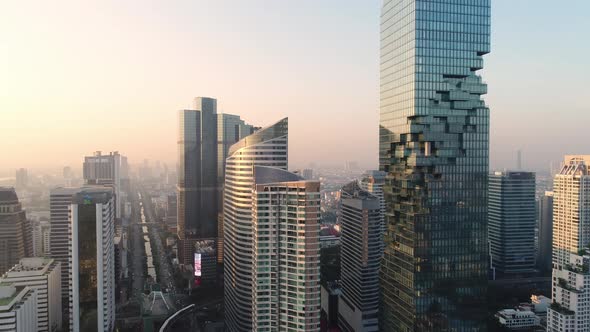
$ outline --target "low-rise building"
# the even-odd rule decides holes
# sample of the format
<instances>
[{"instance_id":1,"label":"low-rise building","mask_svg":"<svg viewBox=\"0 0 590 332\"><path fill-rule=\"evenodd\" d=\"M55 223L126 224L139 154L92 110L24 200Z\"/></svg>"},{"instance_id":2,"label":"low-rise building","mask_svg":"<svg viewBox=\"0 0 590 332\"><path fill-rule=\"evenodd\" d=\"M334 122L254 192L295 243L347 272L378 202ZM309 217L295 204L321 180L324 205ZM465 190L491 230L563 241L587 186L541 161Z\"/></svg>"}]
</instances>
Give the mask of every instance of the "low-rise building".
<instances>
[{"instance_id":1,"label":"low-rise building","mask_svg":"<svg viewBox=\"0 0 590 332\"><path fill-rule=\"evenodd\" d=\"M36 257L34 258L24 258L0 278L0 284L5 283L9 283L16 287L28 287L36 291L36 297L37 323L36 331L52 331L61 330L62 325L61 302L61 264L53 259ZM0 321L2 316L0 314ZM3 331L1 327L0 331Z\"/></svg>"},{"instance_id":2,"label":"low-rise building","mask_svg":"<svg viewBox=\"0 0 590 332\"><path fill-rule=\"evenodd\" d=\"M540 325L540 320L534 312L528 310L512 309L504 309L497 312L495 316L498 320L500 324L507 328L515 330L532 328L536 326Z\"/></svg>"}]
</instances>

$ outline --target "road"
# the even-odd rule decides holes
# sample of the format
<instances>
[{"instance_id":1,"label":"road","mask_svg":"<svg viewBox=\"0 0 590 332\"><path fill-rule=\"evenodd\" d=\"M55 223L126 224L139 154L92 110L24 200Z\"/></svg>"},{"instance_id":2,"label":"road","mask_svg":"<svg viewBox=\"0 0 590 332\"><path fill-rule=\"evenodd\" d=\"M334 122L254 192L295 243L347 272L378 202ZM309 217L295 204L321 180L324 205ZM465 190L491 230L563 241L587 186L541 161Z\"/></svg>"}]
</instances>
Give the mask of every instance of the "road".
<instances>
[{"instance_id":1,"label":"road","mask_svg":"<svg viewBox=\"0 0 590 332\"><path fill-rule=\"evenodd\" d=\"M145 218L145 224L148 228L153 251L152 255L158 257L154 261L156 269L158 273L158 282L162 288L162 291L171 295L171 297L176 298L177 290L174 283L173 273L173 269L168 258L160 235L161 231L161 224L156 219L154 215L154 210L150 196L147 193L143 188L139 188L139 193L141 197ZM174 306L178 307L181 303L174 303Z\"/></svg>"}]
</instances>

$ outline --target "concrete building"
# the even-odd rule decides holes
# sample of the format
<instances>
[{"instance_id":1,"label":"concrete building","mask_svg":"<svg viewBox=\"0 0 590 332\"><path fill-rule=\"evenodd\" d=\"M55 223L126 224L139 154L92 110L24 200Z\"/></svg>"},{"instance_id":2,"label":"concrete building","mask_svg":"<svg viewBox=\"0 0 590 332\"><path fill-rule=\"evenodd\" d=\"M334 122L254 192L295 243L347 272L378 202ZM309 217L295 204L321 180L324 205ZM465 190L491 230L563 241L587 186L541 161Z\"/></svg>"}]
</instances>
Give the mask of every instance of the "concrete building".
<instances>
[{"instance_id":1,"label":"concrete building","mask_svg":"<svg viewBox=\"0 0 590 332\"><path fill-rule=\"evenodd\" d=\"M50 238L51 226L49 221L38 221L32 223L32 228L33 256L38 257L48 257L51 255L50 246Z\"/></svg>"},{"instance_id":2,"label":"concrete building","mask_svg":"<svg viewBox=\"0 0 590 332\"><path fill-rule=\"evenodd\" d=\"M252 191L254 183L253 172L254 166L268 166L287 170L288 162L288 119L286 118L270 126L262 129L232 145L228 153L226 164L224 198L224 250L224 284L225 320L227 328L231 331L252 331L252 281L253 248L252 239L253 235L252 216Z\"/></svg>"},{"instance_id":3,"label":"concrete building","mask_svg":"<svg viewBox=\"0 0 590 332\"><path fill-rule=\"evenodd\" d=\"M552 248L553 226L553 191L546 191L544 195L539 200L539 210L538 214L539 218L538 227L538 236L537 267L543 274L550 275L552 270Z\"/></svg>"},{"instance_id":4,"label":"concrete building","mask_svg":"<svg viewBox=\"0 0 590 332\"><path fill-rule=\"evenodd\" d=\"M254 189L252 197L253 253L252 276L252 331L320 331L320 249L319 242L320 220L320 181L308 181L295 174L279 168L254 166Z\"/></svg>"},{"instance_id":5,"label":"concrete building","mask_svg":"<svg viewBox=\"0 0 590 332\"><path fill-rule=\"evenodd\" d=\"M522 171L514 172L495 172L489 176L488 209L488 227L492 267L495 271L497 277L515 278L519 276L530 275L535 272L535 259L536 255L535 248L536 208L535 193L535 173Z\"/></svg>"},{"instance_id":6,"label":"concrete building","mask_svg":"<svg viewBox=\"0 0 590 332\"><path fill-rule=\"evenodd\" d=\"M553 241L552 304L547 313L547 332L559 332L564 331L575 332L588 331L590 327L590 258L587 254L590 241L590 155L566 155L561 171L554 177L553 200Z\"/></svg>"},{"instance_id":7,"label":"concrete building","mask_svg":"<svg viewBox=\"0 0 590 332\"><path fill-rule=\"evenodd\" d=\"M86 185L106 185L113 186L115 196L116 218L121 218L122 212L121 171L122 156L117 152L111 152L107 155L103 155L101 151L96 151L93 156L86 156L83 165L83 176Z\"/></svg>"},{"instance_id":8,"label":"concrete building","mask_svg":"<svg viewBox=\"0 0 590 332\"><path fill-rule=\"evenodd\" d=\"M382 220L382 232L385 233L385 203L383 186L384 186L387 174L386 172L375 170L372 170L365 172L363 176L358 183L361 188L366 191L379 198L382 214L381 212Z\"/></svg>"},{"instance_id":9,"label":"concrete building","mask_svg":"<svg viewBox=\"0 0 590 332\"><path fill-rule=\"evenodd\" d=\"M37 296L35 290L30 287L22 286L15 286L11 284L0 284L0 331L13 332L37 332L38 323L37 314Z\"/></svg>"},{"instance_id":10,"label":"concrete building","mask_svg":"<svg viewBox=\"0 0 590 332\"><path fill-rule=\"evenodd\" d=\"M21 168L16 170L15 177L16 183L15 181L15 186L18 190L22 190L27 188L28 186L28 173L27 169L23 168Z\"/></svg>"},{"instance_id":11,"label":"concrete building","mask_svg":"<svg viewBox=\"0 0 590 332\"><path fill-rule=\"evenodd\" d=\"M488 274L487 217L487 184L489 169L489 110L482 96L487 93L487 87L480 74L484 66L484 55L490 52L490 0L432 1L410 0L383 0L381 9L380 46L380 115L379 132L380 170L388 173L385 186L386 220L385 245L381 270L382 299L380 327L382 331L472 331L485 330Z\"/></svg>"},{"instance_id":12,"label":"concrete building","mask_svg":"<svg viewBox=\"0 0 590 332\"><path fill-rule=\"evenodd\" d=\"M0 275L7 271L27 255L26 248L27 244L26 242L27 222L26 215L19 200L14 188L10 188L0 187Z\"/></svg>"},{"instance_id":13,"label":"concrete building","mask_svg":"<svg viewBox=\"0 0 590 332\"><path fill-rule=\"evenodd\" d=\"M0 278L0 284L4 284L9 283L16 287L28 287L35 290L37 299L36 309L37 309L37 323L36 331L60 331L62 328L62 323L61 282L61 264L53 259L47 258L33 257L35 258L24 258L16 265L2 276ZM1 327L0 331L3 331Z\"/></svg>"},{"instance_id":14,"label":"concrete building","mask_svg":"<svg viewBox=\"0 0 590 332\"><path fill-rule=\"evenodd\" d=\"M379 273L382 244L382 202L380 198L362 189L356 181L343 186L340 209L341 231L341 275L342 295L339 300L339 314L338 319L341 330L349 332L371 331L379 331L378 319L379 303Z\"/></svg>"},{"instance_id":15,"label":"concrete building","mask_svg":"<svg viewBox=\"0 0 590 332\"><path fill-rule=\"evenodd\" d=\"M71 230L67 245L71 254L69 269L69 331L87 331L110 332L114 330L115 320L115 259L114 255L115 219L115 199L111 188L103 188L102 191L95 189L91 191L82 190L73 196L69 211Z\"/></svg>"},{"instance_id":16,"label":"concrete building","mask_svg":"<svg viewBox=\"0 0 590 332\"><path fill-rule=\"evenodd\" d=\"M509 329L514 330L521 330L533 328L540 325L540 319L534 312L525 310L504 309L499 311L495 315L501 325Z\"/></svg>"}]
</instances>

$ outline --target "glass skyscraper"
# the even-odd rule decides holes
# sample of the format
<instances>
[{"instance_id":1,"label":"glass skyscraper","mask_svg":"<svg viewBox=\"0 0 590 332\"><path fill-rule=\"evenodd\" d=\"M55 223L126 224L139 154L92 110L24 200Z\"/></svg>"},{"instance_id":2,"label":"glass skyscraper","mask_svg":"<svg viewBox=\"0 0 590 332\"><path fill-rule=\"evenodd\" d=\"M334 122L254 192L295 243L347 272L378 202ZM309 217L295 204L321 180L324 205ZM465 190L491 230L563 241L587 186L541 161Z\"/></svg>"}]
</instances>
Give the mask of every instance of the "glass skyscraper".
<instances>
[{"instance_id":1,"label":"glass skyscraper","mask_svg":"<svg viewBox=\"0 0 590 332\"><path fill-rule=\"evenodd\" d=\"M487 271L487 190L489 135L489 111L481 97L488 89L476 72L483 68L483 55L490 51L490 0L383 0L381 21L380 102L380 169L388 173L384 187L386 231L384 235L385 247L381 270L382 304L381 331L485 331Z\"/></svg>"}]
</instances>

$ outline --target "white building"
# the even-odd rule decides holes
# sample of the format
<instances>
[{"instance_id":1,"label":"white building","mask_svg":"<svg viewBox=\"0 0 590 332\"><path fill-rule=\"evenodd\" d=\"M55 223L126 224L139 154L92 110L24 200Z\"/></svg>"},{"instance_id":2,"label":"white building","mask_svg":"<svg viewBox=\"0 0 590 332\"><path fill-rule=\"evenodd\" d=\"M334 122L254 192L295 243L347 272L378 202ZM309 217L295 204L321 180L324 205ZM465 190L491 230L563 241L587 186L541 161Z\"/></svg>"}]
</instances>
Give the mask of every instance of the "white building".
<instances>
[{"instance_id":1,"label":"white building","mask_svg":"<svg viewBox=\"0 0 590 332\"><path fill-rule=\"evenodd\" d=\"M590 331L590 256L586 255L587 247L590 243L590 177L589 173L590 155L580 156L566 156L564 165L558 174L554 176L553 205L553 253L552 304L547 313L547 330L551 332L573 332Z\"/></svg>"},{"instance_id":2,"label":"white building","mask_svg":"<svg viewBox=\"0 0 590 332\"><path fill-rule=\"evenodd\" d=\"M50 247L50 236L51 226L49 221L38 221L33 223L33 237L32 235L33 243L33 250L34 256L38 257L42 257L49 256L51 252Z\"/></svg>"},{"instance_id":3,"label":"white building","mask_svg":"<svg viewBox=\"0 0 590 332\"><path fill-rule=\"evenodd\" d=\"M268 166L287 170L288 162L287 144L288 138L288 120L286 118L270 126L262 129L242 139L230 147L226 161L223 217L223 227L224 245L223 249L224 267L224 286L225 320L227 328L231 331L252 331L252 266L253 262L252 225L252 189L254 184L253 173L253 166Z\"/></svg>"},{"instance_id":4,"label":"white building","mask_svg":"<svg viewBox=\"0 0 590 332\"><path fill-rule=\"evenodd\" d=\"M37 301L37 312L38 322L37 331L50 331L61 330L62 324L61 305L61 264L52 259L35 257L33 258L22 258L20 262L7 272L0 278L0 283L10 283L14 286L27 286L36 291Z\"/></svg>"},{"instance_id":5,"label":"white building","mask_svg":"<svg viewBox=\"0 0 590 332\"><path fill-rule=\"evenodd\" d=\"M35 290L29 287L17 286L6 283L0 285L0 331L5 332L36 332L38 324L37 321L37 298Z\"/></svg>"},{"instance_id":6,"label":"white building","mask_svg":"<svg viewBox=\"0 0 590 332\"><path fill-rule=\"evenodd\" d=\"M505 309L497 312L495 316L502 325L510 329L514 329L514 330L531 328L540 325L540 319L534 312L526 310Z\"/></svg>"},{"instance_id":7,"label":"white building","mask_svg":"<svg viewBox=\"0 0 590 332\"><path fill-rule=\"evenodd\" d=\"M252 289L252 331L265 332L294 331L320 331L320 249L319 242L320 220L320 183L316 181L308 181L293 173L278 168L254 166L254 186L252 208L253 242Z\"/></svg>"},{"instance_id":8,"label":"white building","mask_svg":"<svg viewBox=\"0 0 590 332\"><path fill-rule=\"evenodd\" d=\"M93 156L86 156L83 165L83 175L86 185L110 185L114 186L116 218L121 218L121 203L122 199L121 192L121 156L117 151L111 152L107 155L103 155L100 151L96 151Z\"/></svg>"},{"instance_id":9,"label":"white building","mask_svg":"<svg viewBox=\"0 0 590 332\"><path fill-rule=\"evenodd\" d=\"M69 331L83 331L87 329L102 332L112 332L115 324L115 268L114 245L115 230L114 223L115 200L111 188L104 188L100 191L96 189L89 191L82 190L73 197L69 212L71 228L68 244L71 254L69 268L69 327Z\"/></svg>"}]
</instances>

